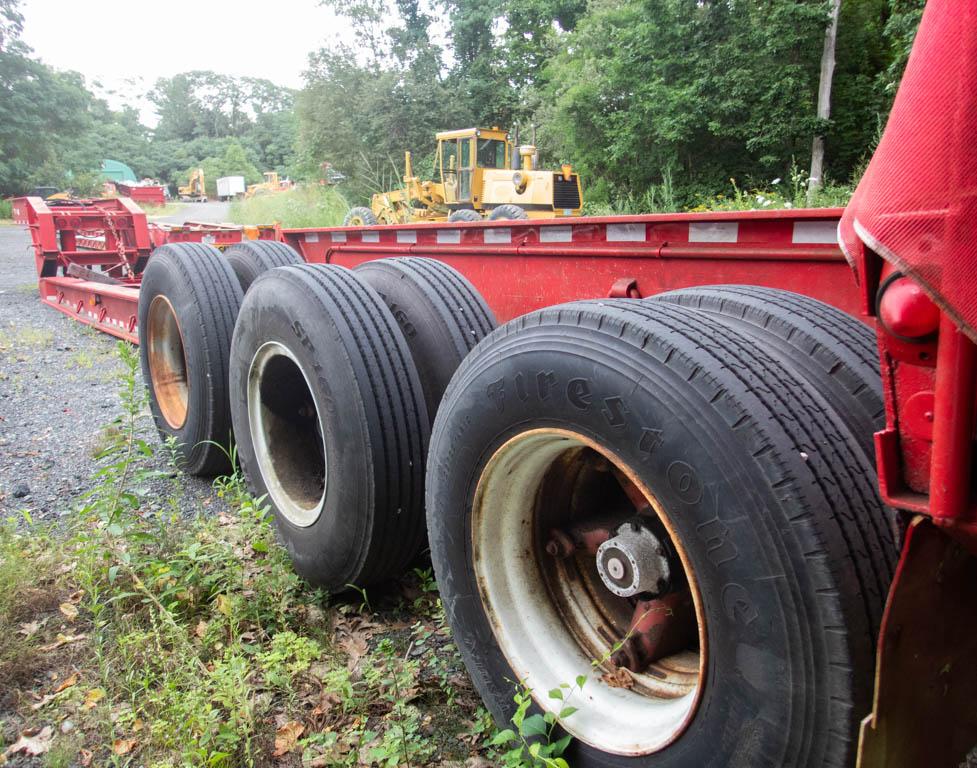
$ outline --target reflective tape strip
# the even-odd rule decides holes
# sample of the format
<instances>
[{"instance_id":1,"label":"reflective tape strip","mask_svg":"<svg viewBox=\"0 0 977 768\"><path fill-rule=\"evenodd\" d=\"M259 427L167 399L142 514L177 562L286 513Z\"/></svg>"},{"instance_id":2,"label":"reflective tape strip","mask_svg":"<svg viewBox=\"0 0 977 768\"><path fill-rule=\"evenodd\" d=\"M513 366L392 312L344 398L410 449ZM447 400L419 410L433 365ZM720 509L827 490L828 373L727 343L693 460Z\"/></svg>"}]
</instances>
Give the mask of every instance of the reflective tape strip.
<instances>
[{"instance_id":1,"label":"reflective tape strip","mask_svg":"<svg viewBox=\"0 0 977 768\"><path fill-rule=\"evenodd\" d=\"M794 223L792 240L793 244L836 244L838 240L838 223L829 221L798 221Z\"/></svg>"},{"instance_id":2,"label":"reflective tape strip","mask_svg":"<svg viewBox=\"0 0 977 768\"><path fill-rule=\"evenodd\" d=\"M689 224L689 242L701 242L724 243L737 242L738 234L738 222L699 222Z\"/></svg>"},{"instance_id":3,"label":"reflective tape strip","mask_svg":"<svg viewBox=\"0 0 977 768\"><path fill-rule=\"evenodd\" d=\"M619 224L607 224L606 240L610 242L643 242L645 239L645 225L642 223L623 223Z\"/></svg>"},{"instance_id":4,"label":"reflective tape strip","mask_svg":"<svg viewBox=\"0 0 977 768\"><path fill-rule=\"evenodd\" d=\"M489 228L484 231L484 242L488 244L493 243L497 244L506 243L511 243L511 228Z\"/></svg>"},{"instance_id":5,"label":"reflective tape strip","mask_svg":"<svg viewBox=\"0 0 977 768\"><path fill-rule=\"evenodd\" d=\"M461 241L461 231L456 229L454 230L437 230L436 242L439 244L459 244Z\"/></svg>"},{"instance_id":6,"label":"reflective tape strip","mask_svg":"<svg viewBox=\"0 0 977 768\"><path fill-rule=\"evenodd\" d=\"M396 242L405 244L416 243L417 239L417 235L416 231L407 230L407 231L398 230L396 234Z\"/></svg>"},{"instance_id":7,"label":"reflective tape strip","mask_svg":"<svg viewBox=\"0 0 977 768\"><path fill-rule=\"evenodd\" d=\"M540 228L540 242L550 243L572 242L572 227L568 226L548 226Z\"/></svg>"},{"instance_id":8,"label":"reflective tape strip","mask_svg":"<svg viewBox=\"0 0 977 768\"><path fill-rule=\"evenodd\" d=\"M361 234L361 241L365 243L379 243L379 232L366 231Z\"/></svg>"},{"instance_id":9,"label":"reflective tape strip","mask_svg":"<svg viewBox=\"0 0 977 768\"><path fill-rule=\"evenodd\" d=\"M347 241L347 234L344 232L331 232L331 238L332 242L336 243L337 242L341 243Z\"/></svg>"}]
</instances>

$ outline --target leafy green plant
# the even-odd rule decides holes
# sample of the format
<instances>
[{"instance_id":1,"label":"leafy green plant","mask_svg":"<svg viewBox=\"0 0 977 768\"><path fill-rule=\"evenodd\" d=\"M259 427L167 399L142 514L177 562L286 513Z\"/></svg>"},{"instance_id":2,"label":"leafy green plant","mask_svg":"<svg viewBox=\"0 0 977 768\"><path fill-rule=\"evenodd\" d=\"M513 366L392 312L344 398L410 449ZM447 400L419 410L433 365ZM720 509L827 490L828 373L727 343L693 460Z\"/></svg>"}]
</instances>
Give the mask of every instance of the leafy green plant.
<instances>
[{"instance_id":1,"label":"leafy green plant","mask_svg":"<svg viewBox=\"0 0 977 768\"><path fill-rule=\"evenodd\" d=\"M548 697L562 703L559 712L529 713L533 700L529 689L522 682L514 695L516 709L511 718L512 727L498 732L489 743L507 750L501 754L502 764L507 768L570 768L563 755L573 738L568 734L557 738L557 729L560 721L572 716L578 709L569 703L572 696L583 688L588 678L582 675L577 677L574 686L565 683L550 691Z\"/></svg>"}]
</instances>

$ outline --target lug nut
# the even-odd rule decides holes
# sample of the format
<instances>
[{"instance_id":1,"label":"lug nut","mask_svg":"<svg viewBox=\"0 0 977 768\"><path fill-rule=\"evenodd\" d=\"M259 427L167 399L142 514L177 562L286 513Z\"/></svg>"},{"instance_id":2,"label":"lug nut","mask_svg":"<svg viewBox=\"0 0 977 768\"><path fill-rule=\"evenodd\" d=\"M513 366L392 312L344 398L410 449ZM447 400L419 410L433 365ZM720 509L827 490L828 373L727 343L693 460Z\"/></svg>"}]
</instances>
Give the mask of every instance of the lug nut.
<instances>
[{"instance_id":1,"label":"lug nut","mask_svg":"<svg viewBox=\"0 0 977 768\"><path fill-rule=\"evenodd\" d=\"M556 529L550 530L550 537L545 546L545 550L550 556L562 559L566 558L573 554L577 547L574 541L565 533Z\"/></svg>"}]
</instances>

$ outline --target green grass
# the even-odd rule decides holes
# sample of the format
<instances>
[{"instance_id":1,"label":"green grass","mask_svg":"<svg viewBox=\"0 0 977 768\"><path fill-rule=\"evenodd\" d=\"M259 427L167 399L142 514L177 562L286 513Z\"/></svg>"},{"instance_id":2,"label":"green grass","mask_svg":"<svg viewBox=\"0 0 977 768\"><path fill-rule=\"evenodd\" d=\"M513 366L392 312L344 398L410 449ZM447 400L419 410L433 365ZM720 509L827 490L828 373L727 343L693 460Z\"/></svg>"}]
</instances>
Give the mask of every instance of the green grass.
<instances>
[{"instance_id":1,"label":"green grass","mask_svg":"<svg viewBox=\"0 0 977 768\"><path fill-rule=\"evenodd\" d=\"M232 222L253 225L278 223L285 227L295 228L336 226L341 225L349 207L343 197L333 188L306 185L284 192L258 195L250 199L236 201L232 204L229 217Z\"/></svg>"},{"instance_id":2,"label":"green grass","mask_svg":"<svg viewBox=\"0 0 977 768\"><path fill-rule=\"evenodd\" d=\"M540 716L526 717L526 693L515 730L496 731L464 672L430 569L414 571L392 586L344 600L329 597L298 578L277 541L266 503L249 495L239 472L219 479L198 514L186 518L177 502L183 481L174 463L157 461L154 446L141 437L152 429L144 388L137 382L138 352L120 342L120 414L99 437L93 468L96 487L73 501L72 512L57 523L34 522L26 513L0 522L0 754L4 737L55 724L44 766L93 765L214 768L316 765L340 768L480 764L520 768L567 767L557 756L560 744L536 746L538 757L528 755L525 733L549 734ZM56 726L66 719L74 725L66 734ZM166 444L162 456L175 457L175 445Z\"/></svg>"}]
</instances>

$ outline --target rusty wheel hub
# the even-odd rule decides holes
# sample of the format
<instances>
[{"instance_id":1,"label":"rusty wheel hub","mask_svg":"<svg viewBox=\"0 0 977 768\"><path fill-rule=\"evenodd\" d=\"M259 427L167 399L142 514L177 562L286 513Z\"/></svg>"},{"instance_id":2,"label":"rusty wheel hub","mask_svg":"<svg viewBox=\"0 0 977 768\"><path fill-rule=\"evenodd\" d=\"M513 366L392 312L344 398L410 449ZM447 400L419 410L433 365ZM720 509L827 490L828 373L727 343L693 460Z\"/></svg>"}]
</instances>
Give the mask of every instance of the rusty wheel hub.
<instances>
[{"instance_id":1,"label":"rusty wheel hub","mask_svg":"<svg viewBox=\"0 0 977 768\"><path fill-rule=\"evenodd\" d=\"M182 334L174 309L165 295L157 295L152 300L148 313L148 362L152 387L156 402L165 421L173 429L181 429L186 422L189 399L188 369Z\"/></svg>"},{"instance_id":2,"label":"rusty wheel hub","mask_svg":"<svg viewBox=\"0 0 977 768\"><path fill-rule=\"evenodd\" d=\"M579 710L562 723L579 740L606 752L624 755L652 754L676 739L692 719L704 684L706 634L697 587L688 562L660 505L629 469L611 453L577 433L544 428L519 435L501 447L487 464L477 487L472 522L473 550L480 591L499 644L518 677L532 690L539 706L556 714L562 703L549 698L548 692L583 675L590 679L570 703Z\"/></svg>"}]
</instances>

